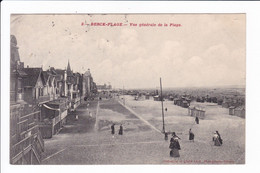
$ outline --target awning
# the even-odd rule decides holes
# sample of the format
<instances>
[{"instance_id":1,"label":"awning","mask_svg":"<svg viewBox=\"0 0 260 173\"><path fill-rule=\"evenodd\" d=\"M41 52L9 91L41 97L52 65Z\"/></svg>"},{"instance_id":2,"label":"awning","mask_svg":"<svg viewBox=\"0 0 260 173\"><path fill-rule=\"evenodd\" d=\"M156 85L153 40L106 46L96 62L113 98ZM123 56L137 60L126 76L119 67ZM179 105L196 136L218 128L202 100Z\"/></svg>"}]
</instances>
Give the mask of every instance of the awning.
<instances>
[{"instance_id":1,"label":"awning","mask_svg":"<svg viewBox=\"0 0 260 173\"><path fill-rule=\"evenodd\" d=\"M51 110L60 111L60 109L58 109L52 108L48 106L45 104L43 104L44 107Z\"/></svg>"}]
</instances>

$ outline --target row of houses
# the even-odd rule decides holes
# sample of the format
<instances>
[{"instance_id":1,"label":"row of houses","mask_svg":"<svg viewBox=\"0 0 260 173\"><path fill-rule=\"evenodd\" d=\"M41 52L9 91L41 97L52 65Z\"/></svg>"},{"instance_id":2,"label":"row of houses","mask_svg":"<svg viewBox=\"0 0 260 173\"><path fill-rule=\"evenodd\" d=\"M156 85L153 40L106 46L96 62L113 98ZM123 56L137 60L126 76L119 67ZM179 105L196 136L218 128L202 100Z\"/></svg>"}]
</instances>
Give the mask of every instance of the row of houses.
<instances>
[{"instance_id":1,"label":"row of houses","mask_svg":"<svg viewBox=\"0 0 260 173\"><path fill-rule=\"evenodd\" d=\"M44 148L43 138L50 138L59 131L66 121L66 118L70 111L74 111L81 103L83 99L85 100L93 98L97 91L97 88L89 69L83 74L73 71L70 66L70 61L65 69L56 69L53 67L49 67L46 71L41 67L25 67L23 62L21 62L16 39L15 36L11 35L10 65L10 113L11 133L10 142L11 146L10 155L10 160L11 164L33 164L36 157L36 162L40 161L41 152ZM29 146L31 146L32 149L24 150L24 143ZM34 146L41 146L38 149ZM32 151L39 151L38 153ZM40 141L36 143L35 141Z\"/></svg>"}]
</instances>

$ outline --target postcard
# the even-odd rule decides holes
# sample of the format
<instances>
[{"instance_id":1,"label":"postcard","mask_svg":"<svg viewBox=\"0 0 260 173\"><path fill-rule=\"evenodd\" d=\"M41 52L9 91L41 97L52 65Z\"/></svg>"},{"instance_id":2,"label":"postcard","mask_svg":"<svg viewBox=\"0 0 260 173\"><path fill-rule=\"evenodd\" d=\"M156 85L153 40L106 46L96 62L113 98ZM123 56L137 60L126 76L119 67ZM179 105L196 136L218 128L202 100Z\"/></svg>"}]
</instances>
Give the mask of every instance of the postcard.
<instances>
[{"instance_id":1,"label":"postcard","mask_svg":"<svg viewBox=\"0 0 260 173\"><path fill-rule=\"evenodd\" d=\"M105 166L121 165L176 166L212 165L223 166L246 165L248 151L246 147L248 140L247 126L249 114L248 107L250 101L246 88L251 87L248 83L248 56L247 52L248 20L248 14L240 10L219 13L165 12L156 13L149 11L145 13L133 12L107 12L101 11L71 12L67 12L35 13L11 12L8 19L9 24L8 47L8 89L6 93L9 98L7 109L9 125L4 128L10 131L4 134L9 139L4 142L9 148L5 152L5 161L10 169L16 169L25 165L34 165L31 169L40 165L47 169L48 165L63 166Z\"/></svg>"}]
</instances>

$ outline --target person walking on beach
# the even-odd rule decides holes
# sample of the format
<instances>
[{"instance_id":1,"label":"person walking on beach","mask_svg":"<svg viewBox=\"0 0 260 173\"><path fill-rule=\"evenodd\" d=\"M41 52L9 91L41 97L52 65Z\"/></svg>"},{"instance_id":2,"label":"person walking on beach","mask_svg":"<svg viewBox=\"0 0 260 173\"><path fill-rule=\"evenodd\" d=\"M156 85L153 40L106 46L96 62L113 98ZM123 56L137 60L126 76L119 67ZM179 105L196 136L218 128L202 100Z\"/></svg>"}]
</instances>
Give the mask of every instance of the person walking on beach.
<instances>
[{"instance_id":1,"label":"person walking on beach","mask_svg":"<svg viewBox=\"0 0 260 173\"><path fill-rule=\"evenodd\" d=\"M217 130L214 134L214 145L217 146L221 146L223 143L223 141L218 131Z\"/></svg>"},{"instance_id":2,"label":"person walking on beach","mask_svg":"<svg viewBox=\"0 0 260 173\"><path fill-rule=\"evenodd\" d=\"M123 135L123 127L121 123L119 131L119 135Z\"/></svg>"},{"instance_id":3,"label":"person walking on beach","mask_svg":"<svg viewBox=\"0 0 260 173\"><path fill-rule=\"evenodd\" d=\"M223 142L223 141L218 131L216 131L215 133L214 131L213 141L215 146L221 146Z\"/></svg>"},{"instance_id":4,"label":"person walking on beach","mask_svg":"<svg viewBox=\"0 0 260 173\"><path fill-rule=\"evenodd\" d=\"M195 136L193 132L192 132L190 128L189 133L189 141L193 141L194 143L194 136Z\"/></svg>"},{"instance_id":5,"label":"person walking on beach","mask_svg":"<svg viewBox=\"0 0 260 173\"><path fill-rule=\"evenodd\" d=\"M199 119L196 115L195 121L198 125L199 123Z\"/></svg>"},{"instance_id":6,"label":"person walking on beach","mask_svg":"<svg viewBox=\"0 0 260 173\"><path fill-rule=\"evenodd\" d=\"M111 134L113 134L114 136L115 130L115 126L114 128L115 124L112 124L111 127Z\"/></svg>"},{"instance_id":7,"label":"person walking on beach","mask_svg":"<svg viewBox=\"0 0 260 173\"><path fill-rule=\"evenodd\" d=\"M171 157L180 157L179 150L181 150L180 145L178 139L180 139L175 133L174 131L173 134L173 135L170 141L170 145L169 148L171 149L170 154Z\"/></svg>"}]
</instances>

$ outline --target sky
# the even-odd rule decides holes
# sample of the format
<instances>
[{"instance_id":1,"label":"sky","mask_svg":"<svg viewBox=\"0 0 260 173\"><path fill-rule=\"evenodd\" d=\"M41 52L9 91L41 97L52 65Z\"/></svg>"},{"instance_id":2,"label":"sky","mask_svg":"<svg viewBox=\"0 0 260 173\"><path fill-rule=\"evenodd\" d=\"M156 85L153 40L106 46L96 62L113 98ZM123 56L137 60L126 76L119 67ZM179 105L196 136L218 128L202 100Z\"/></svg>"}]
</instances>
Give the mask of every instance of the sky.
<instances>
[{"instance_id":1,"label":"sky","mask_svg":"<svg viewBox=\"0 0 260 173\"><path fill-rule=\"evenodd\" d=\"M116 88L155 88L159 86L159 78L162 78L163 87L204 87L234 85L245 85L246 69L246 18L245 14L125 14L115 14L57 15L47 14L49 15L11 15L11 34L16 36L18 44L20 57L20 60L31 67L42 67L46 71L50 66L60 69L65 69L69 60L72 71L83 73L89 68L95 82L99 84L109 83ZM91 23L122 23L123 26L91 26ZM154 24L157 26L138 26L141 24ZM131 23L138 24L131 27ZM157 25L162 23L162 27ZM170 26L171 23L176 26Z\"/></svg>"}]
</instances>

